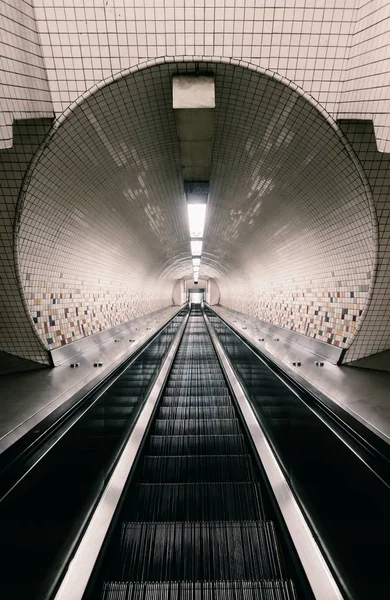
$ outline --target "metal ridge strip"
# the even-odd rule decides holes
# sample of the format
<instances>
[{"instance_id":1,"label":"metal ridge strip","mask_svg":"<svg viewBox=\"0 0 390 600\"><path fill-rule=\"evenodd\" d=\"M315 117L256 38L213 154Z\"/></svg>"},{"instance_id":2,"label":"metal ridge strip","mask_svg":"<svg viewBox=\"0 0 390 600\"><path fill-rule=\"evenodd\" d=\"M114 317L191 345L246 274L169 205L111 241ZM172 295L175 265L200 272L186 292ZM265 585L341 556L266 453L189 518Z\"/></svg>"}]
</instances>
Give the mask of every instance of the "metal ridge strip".
<instances>
[{"instance_id":1,"label":"metal ridge strip","mask_svg":"<svg viewBox=\"0 0 390 600\"><path fill-rule=\"evenodd\" d=\"M256 324L258 328L258 335L265 334L275 335L285 342L290 345L292 349L299 347L306 350L315 356L323 358L334 364L338 364L342 353L343 349L329 344L315 338L311 338L299 332L284 328L284 327L270 323L256 317ZM232 318L243 319L246 326L248 323L248 329L256 326L249 323L245 319L255 320L254 318L237 311L234 311L223 305L219 305L220 308L227 310L231 313ZM219 318L224 319L214 307L206 302L205 305L216 314ZM235 326L229 325L233 328Z\"/></svg>"},{"instance_id":2,"label":"metal ridge strip","mask_svg":"<svg viewBox=\"0 0 390 600\"><path fill-rule=\"evenodd\" d=\"M188 312L177 332L173 342L155 383L149 394L142 411L111 476L86 530L56 594L53 600L82 600L83 596L119 501L123 490L145 436L149 424L165 384L189 318Z\"/></svg>"},{"instance_id":3,"label":"metal ridge strip","mask_svg":"<svg viewBox=\"0 0 390 600\"><path fill-rule=\"evenodd\" d=\"M151 312L114 326L102 331L93 334L60 347L49 350L54 366L58 366L72 359L76 360L89 350L96 349L119 336L124 336L131 335L135 328L141 329L146 328L147 323L142 323L147 319L164 319L163 313L170 307L166 307ZM171 318L183 309L184 303L180 306L177 306L177 310L173 314Z\"/></svg>"},{"instance_id":4,"label":"metal ridge strip","mask_svg":"<svg viewBox=\"0 0 390 600\"><path fill-rule=\"evenodd\" d=\"M93 363L92 357L86 358L84 354L80 358L81 367L86 368L88 372L83 376L84 369L73 370L71 376L82 376L69 385L70 375L68 369L70 365L63 364L49 370L43 369L38 374L44 378L48 379L48 385L44 382L41 390L34 389L34 396L49 397L54 389L53 398L41 407L37 407L34 413L24 418L24 420L9 431L0 436L0 454L6 451L11 446L31 431L34 427L39 426L42 421L67 402L77 402L90 393L113 374L112 373L145 349L180 312L185 307L181 306L157 328L138 340L129 348L116 353L111 356L107 355L107 367L106 362L102 369L95 369L91 366L88 371L87 363ZM18 400L28 401L29 388L23 395L19 395ZM34 380L34 387L38 388L42 381Z\"/></svg>"},{"instance_id":5,"label":"metal ridge strip","mask_svg":"<svg viewBox=\"0 0 390 600\"><path fill-rule=\"evenodd\" d=\"M241 385L237 378L220 342L206 315L203 315L217 354L240 409L254 445L265 471L277 502L316 600L343 600L343 596L333 576L286 479L271 448Z\"/></svg>"}]
</instances>

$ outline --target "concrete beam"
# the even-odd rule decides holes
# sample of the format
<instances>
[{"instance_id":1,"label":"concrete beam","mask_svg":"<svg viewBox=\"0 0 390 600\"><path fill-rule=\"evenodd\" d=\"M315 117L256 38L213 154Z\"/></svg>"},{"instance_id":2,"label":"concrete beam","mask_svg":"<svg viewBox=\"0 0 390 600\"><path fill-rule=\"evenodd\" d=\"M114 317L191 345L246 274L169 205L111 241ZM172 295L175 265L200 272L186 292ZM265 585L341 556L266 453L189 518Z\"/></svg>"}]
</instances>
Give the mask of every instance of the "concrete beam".
<instances>
[{"instance_id":1,"label":"concrete beam","mask_svg":"<svg viewBox=\"0 0 390 600\"><path fill-rule=\"evenodd\" d=\"M215 88L213 75L186 75L173 76L173 106L175 113L177 132L180 146L182 173L184 181L208 181L210 176L212 147L214 127Z\"/></svg>"},{"instance_id":2,"label":"concrete beam","mask_svg":"<svg viewBox=\"0 0 390 600\"><path fill-rule=\"evenodd\" d=\"M173 77L173 109L211 109L215 108L215 93L214 76L211 74L199 75L195 74L189 74L177 75Z\"/></svg>"}]
</instances>

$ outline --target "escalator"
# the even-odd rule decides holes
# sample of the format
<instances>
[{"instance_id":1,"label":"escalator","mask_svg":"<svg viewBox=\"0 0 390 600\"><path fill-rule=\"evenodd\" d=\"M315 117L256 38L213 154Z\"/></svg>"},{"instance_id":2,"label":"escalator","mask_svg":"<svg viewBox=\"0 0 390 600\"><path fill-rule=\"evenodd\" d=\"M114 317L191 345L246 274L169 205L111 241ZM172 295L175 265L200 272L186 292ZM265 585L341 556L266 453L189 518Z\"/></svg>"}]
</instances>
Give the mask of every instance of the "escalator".
<instances>
[{"instance_id":1,"label":"escalator","mask_svg":"<svg viewBox=\"0 0 390 600\"><path fill-rule=\"evenodd\" d=\"M136 468L122 501L117 519L86 594L86 598L108 600L133 600L154 598L191 599L205 598L288 600L313 597L298 575L278 525L273 519L273 510L266 484L253 455L232 399L204 321L201 309L196 305L191 308L190 317Z\"/></svg>"},{"instance_id":2,"label":"escalator","mask_svg":"<svg viewBox=\"0 0 390 600\"><path fill-rule=\"evenodd\" d=\"M291 489L295 494L324 555L345 598L352 600L387 600L390 596L390 586L387 565L390 553L390 447L358 422L332 405L323 403L309 394L278 367L234 332L211 308L206 307L205 313L235 372L278 460Z\"/></svg>"},{"instance_id":3,"label":"escalator","mask_svg":"<svg viewBox=\"0 0 390 600\"><path fill-rule=\"evenodd\" d=\"M38 427L43 432L38 440L24 439L0 456L0 547L1 557L0 598L44 600L52 598L59 581L71 558L127 439L140 413L149 390L153 384L179 327L187 311L181 311L138 353L124 364L94 391L60 418L54 413Z\"/></svg>"},{"instance_id":4,"label":"escalator","mask_svg":"<svg viewBox=\"0 0 390 600\"><path fill-rule=\"evenodd\" d=\"M213 312L193 304L185 330L159 400L143 440L88 585L82 600L223 600L313 600L313 595L257 454L238 400L232 395L213 345L219 340L268 441L330 571L346 600L385 600L390 596L386 565L390 544L390 462L387 450L366 441L316 405L315 399L297 388L262 357L258 355ZM53 600L93 514L136 424L165 360L187 314L184 309L143 349L67 415L49 426L42 442L0 457L0 540L2 556L0 584L1 598ZM82 593L75 596L71 588L67 598L81 600Z\"/></svg>"}]
</instances>

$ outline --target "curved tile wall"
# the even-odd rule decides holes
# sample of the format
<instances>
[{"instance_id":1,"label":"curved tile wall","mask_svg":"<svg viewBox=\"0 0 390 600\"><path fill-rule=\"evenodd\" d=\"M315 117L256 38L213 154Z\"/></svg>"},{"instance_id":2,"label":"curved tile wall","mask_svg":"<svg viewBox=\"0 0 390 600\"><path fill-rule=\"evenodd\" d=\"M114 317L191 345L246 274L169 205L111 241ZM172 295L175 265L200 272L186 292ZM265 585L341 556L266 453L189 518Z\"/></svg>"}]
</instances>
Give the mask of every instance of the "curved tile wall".
<instances>
[{"instance_id":1,"label":"curved tile wall","mask_svg":"<svg viewBox=\"0 0 390 600\"><path fill-rule=\"evenodd\" d=\"M218 276L222 304L339 346L347 345L363 311L368 292L375 251L372 211L362 173L332 120L296 90L279 79L243 66L214 61L201 67L215 73L216 89L215 130L210 191L202 266L205 276ZM196 64L184 61L153 65L124 75L75 104L59 122L35 161L21 202L18 247L20 270L27 301L38 332L49 349L171 303L173 282L165 273L175 272L175 278L190 276L191 266L177 136L171 100L171 78L178 71L195 71Z\"/></svg>"}]
</instances>

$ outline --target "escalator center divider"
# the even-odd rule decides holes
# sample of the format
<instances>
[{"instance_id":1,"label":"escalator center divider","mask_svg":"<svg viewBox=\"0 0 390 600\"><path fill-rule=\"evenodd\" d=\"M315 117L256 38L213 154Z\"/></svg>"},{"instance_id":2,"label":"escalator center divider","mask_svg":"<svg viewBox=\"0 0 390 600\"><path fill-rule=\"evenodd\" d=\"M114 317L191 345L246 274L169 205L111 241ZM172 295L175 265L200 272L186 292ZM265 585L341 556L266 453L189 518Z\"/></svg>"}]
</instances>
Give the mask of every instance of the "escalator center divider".
<instances>
[{"instance_id":1,"label":"escalator center divider","mask_svg":"<svg viewBox=\"0 0 390 600\"><path fill-rule=\"evenodd\" d=\"M208 332L200 305L192 305L189 319L163 393L134 472L122 501L116 527L106 547L92 591L88 589L88 596L105 600L128 600L162 598L193 600L203 598L290 600L297 598L296 588L287 569L274 523L269 519L267 492L248 443Z\"/></svg>"}]
</instances>

